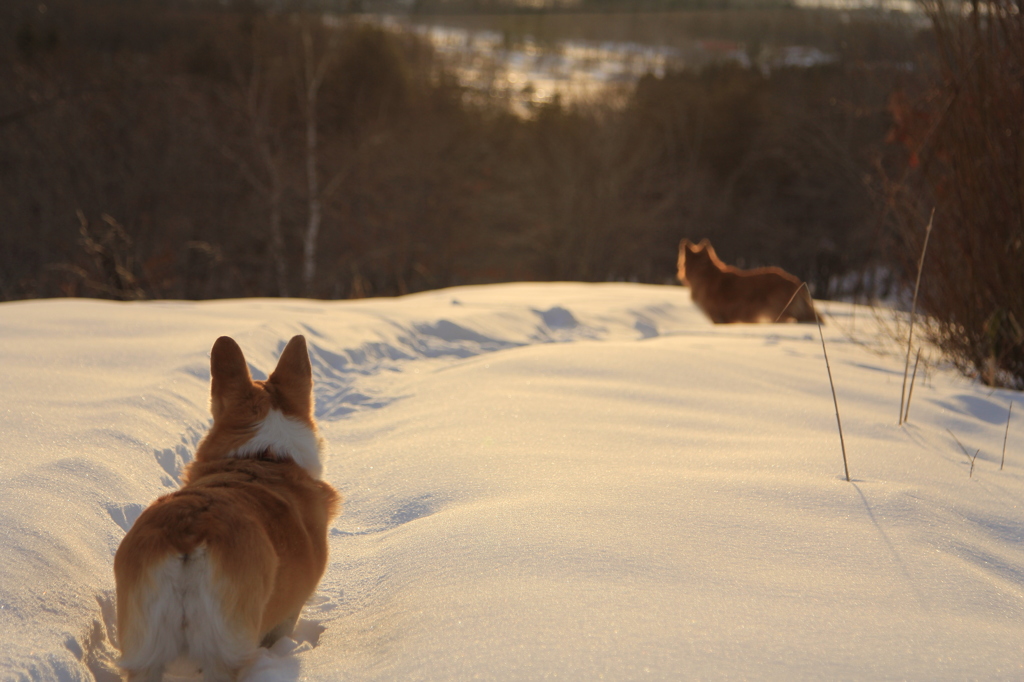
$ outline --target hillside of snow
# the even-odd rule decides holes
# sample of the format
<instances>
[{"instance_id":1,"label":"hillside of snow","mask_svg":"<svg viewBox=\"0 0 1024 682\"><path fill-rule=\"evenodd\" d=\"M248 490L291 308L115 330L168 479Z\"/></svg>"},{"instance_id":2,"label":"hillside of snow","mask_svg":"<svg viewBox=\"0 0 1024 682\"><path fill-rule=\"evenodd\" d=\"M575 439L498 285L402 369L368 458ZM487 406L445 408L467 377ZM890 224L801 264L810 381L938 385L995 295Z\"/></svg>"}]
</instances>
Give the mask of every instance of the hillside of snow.
<instances>
[{"instance_id":1,"label":"hillside of snow","mask_svg":"<svg viewBox=\"0 0 1024 682\"><path fill-rule=\"evenodd\" d=\"M112 559L121 537L147 503L173 489L208 425L209 350L220 334L238 340L256 378L263 378L292 334L305 334L314 366L317 417L329 444L325 476L346 500L330 531L330 565L295 634L264 653L243 678L253 681L524 679L1024 679L1024 405L1019 392L994 391L939 366L918 373L908 423L897 426L904 358L871 309L821 303L829 318L824 329L853 481L845 481L834 408L817 328L810 325L713 325L692 305L686 288L627 284L522 284L453 288L392 299L334 302L303 300L121 303L68 299L4 303L0 314L0 680L115 681ZM1016 401L1001 469L1009 401ZM195 672L182 666L167 679L192 680Z\"/></svg>"}]
</instances>

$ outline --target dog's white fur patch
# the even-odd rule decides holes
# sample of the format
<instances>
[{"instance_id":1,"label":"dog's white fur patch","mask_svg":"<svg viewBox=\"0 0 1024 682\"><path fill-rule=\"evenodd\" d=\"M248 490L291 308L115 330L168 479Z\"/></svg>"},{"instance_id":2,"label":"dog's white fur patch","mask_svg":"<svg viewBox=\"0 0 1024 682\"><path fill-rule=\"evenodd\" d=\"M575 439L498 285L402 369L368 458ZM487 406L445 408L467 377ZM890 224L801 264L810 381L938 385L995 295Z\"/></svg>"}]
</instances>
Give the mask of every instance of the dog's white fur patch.
<instances>
[{"instance_id":1,"label":"dog's white fur patch","mask_svg":"<svg viewBox=\"0 0 1024 682\"><path fill-rule=\"evenodd\" d=\"M141 673L141 677L157 679L164 667L183 655L191 658L209 672L206 679L213 679L217 674L235 670L244 664L254 652L252 645L227 625L222 614L221 597L216 591L211 565L205 547L199 547L186 558L174 554L150 570L154 589L142 591L142 618L138 620L145 629L141 646L137 647L131 656L122 658L120 666Z\"/></svg>"},{"instance_id":2,"label":"dog's white fur patch","mask_svg":"<svg viewBox=\"0 0 1024 682\"><path fill-rule=\"evenodd\" d=\"M271 409L266 418L262 421L251 439L227 455L241 458L250 457L268 452L280 459L290 458L306 470L313 478L318 480L322 477L323 467L321 456L325 441L305 422L288 417L278 410Z\"/></svg>"}]
</instances>

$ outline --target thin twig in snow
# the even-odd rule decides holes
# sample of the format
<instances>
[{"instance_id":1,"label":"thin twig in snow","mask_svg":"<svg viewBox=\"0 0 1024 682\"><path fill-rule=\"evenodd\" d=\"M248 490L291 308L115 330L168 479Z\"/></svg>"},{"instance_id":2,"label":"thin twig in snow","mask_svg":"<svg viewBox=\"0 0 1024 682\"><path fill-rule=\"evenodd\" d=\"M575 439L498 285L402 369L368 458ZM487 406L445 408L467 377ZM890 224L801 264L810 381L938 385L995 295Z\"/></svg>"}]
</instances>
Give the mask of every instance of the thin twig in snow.
<instances>
[{"instance_id":1,"label":"thin twig in snow","mask_svg":"<svg viewBox=\"0 0 1024 682\"><path fill-rule=\"evenodd\" d=\"M971 465L969 474L969 478L972 478L975 461L980 451L980 448L976 450L973 456L969 454L967 449L963 445L952 431L948 427L947 430L957 443L966 456L970 459Z\"/></svg>"},{"instance_id":2,"label":"thin twig in snow","mask_svg":"<svg viewBox=\"0 0 1024 682\"><path fill-rule=\"evenodd\" d=\"M816 309L812 303L812 309L814 312L821 342L833 399L841 445L845 475L848 482L851 480L848 467L847 456L845 448L845 441L843 435L837 399L826 349L823 335L821 322ZM802 288L807 289L808 296L810 297L810 292L806 282L803 282L793 295L790 300L783 309L783 313Z\"/></svg>"},{"instance_id":3,"label":"thin twig in snow","mask_svg":"<svg viewBox=\"0 0 1024 682\"><path fill-rule=\"evenodd\" d=\"M921 353L921 347L919 347L916 357L913 372L911 376L910 386L906 402L906 409L902 420L903 424L909 420L909 412L912 394Z\"/></svg>"},{"instance_id":4,"label":"thin twig in snow","mask_svg":"<svg viewBox=\"0 0 1024 682\"><path fill-rule=\"evenodd\" d=\"M808 285L804 282L801 282L783 308L774 322L777 323L781 320L781 318L803 288L806 289L812 304L812 309L814 308ZM817 321L817 313L815 308L815 315ZM820 320L819 322L818 321L820 327Z\"/></svg>"},{"instance_id":5,"label":"thin twig in snow","mask_svg":"<svg viewBox=\"0 0 1024 682\"><path fill-rule=\"evenodd\" d=\"M969 457L969 455L966 449L953 432L947 426L946 430L952 436L965 455Z\"/></svg>"},{"instance_id":6,"label":"thin twig in snow","mask_svg":"<svg viewBox=\"0 0 1024 682\"><path fill-rule=\"evenodd\" d=\"M901 393L901 402L899 416L899 424L903 424L904 404L904 400L906 392L907 380L907 375L909 371L909 358L911 351L914 322L919 288L925 255L927 248L931 231L933 226L933 221L935 209L933 207L930 217L929 222L926 228L926 232L922 250L918 265L918 270L915 287L910 316L910 324L908 336L908 341L903 382L903 387Z\"/></svg>"},{"instance_id":7,"label":"thin twig in snow","mask_svg":"<svg viewBox=\"0 0 1024 682\"><path fill-rule=\"evenodd\" d=\"M1005 462L1005 456L1007 440L1009 424L1012 413L1013 402L1011 399L1007 417L1006 428L1004 434L1004 439L1000 469L1003 470L1003 466Z\"/></svg>"}]
</instances>

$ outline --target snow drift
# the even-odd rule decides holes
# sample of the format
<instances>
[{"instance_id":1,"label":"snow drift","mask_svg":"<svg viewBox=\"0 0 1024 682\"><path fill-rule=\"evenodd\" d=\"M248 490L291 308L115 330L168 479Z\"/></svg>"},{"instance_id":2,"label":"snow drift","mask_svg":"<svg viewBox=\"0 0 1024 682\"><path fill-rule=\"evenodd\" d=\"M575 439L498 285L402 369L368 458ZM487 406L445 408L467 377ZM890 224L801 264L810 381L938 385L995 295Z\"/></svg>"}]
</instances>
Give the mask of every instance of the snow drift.
<instances>
[{"instance_id":1,"label":"snow drift","mask_svg":"<svg viewBox=\"0 0 1024 682\"><path fill-rule=\"evenodd\" d=\"M865 308L822 303L833 319L825 330L854 482L845 482L832 400L816 327L805 325L711 325L692 304L685 288L640 285L563 283L464 287L392 299L340 302L293 300L117 303L82 300L30 301L0 305L0 548L0 677L7 680L115 680L111 561L119 540L146 504L175 487L208 423L209 350L217 335L233 336L261 379L292 334L306 335L315 372L318 420L329 443L326 478L346 499L332 530L330 567L295 634L264 653L245 676L248 680L433 679L672 679L729 677L773 679L1004 679L1024 677L1024 428L1011 421L1004 467L1000 469L1008 405L1021 394L991 390L938 367L917 378L908 425L896 426L904 360Z\"/></svg>"}]
</instances>

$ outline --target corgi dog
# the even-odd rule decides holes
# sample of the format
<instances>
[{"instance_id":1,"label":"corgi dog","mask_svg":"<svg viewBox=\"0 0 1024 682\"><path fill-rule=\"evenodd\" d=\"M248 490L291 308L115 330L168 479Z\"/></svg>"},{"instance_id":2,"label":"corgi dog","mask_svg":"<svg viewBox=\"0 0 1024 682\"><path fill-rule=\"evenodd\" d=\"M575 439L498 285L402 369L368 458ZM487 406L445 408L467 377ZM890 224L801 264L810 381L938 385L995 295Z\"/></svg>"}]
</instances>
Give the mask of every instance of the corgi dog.
<instances>
[{"instance_id":1,"label":"corgi dog","mask_svg":"<svg viewBox=\"0 0 1024 682\"><path fill-rule=\"evenodd\" d=\"M718 258L707 238L696 245L684 238L679 245L678 268L678 280L690 287L692 300L716 324L742 322L815 322L817 318L810 295L799 279L777 267L771 267L743 270L725 264Z\"/></svg>"},{"instance_id":2,"label":"corgi dog","mask_svg":"<svg viewBox=\"0 0 1024 682\"><path fill-rule=\"evenodd\" d=\"M118 635L122 655L119 664L130 680L160 681L166 665L184 656L200 666L206 681L233 680L259 649L292 632L302 608L323 575L327 560L327 530L341 503L338 493L321 479L323 442L313 418L312 372L304 336L294 336L285 347L274 371L266 381L253 381L239 345L228 336L217 339L211 353L211 408L213 423L185 471L181 489L156 500L139 517L121 542L114 559Z\"/></svg>"}]
</instances>

